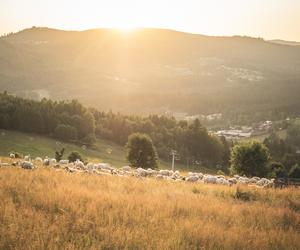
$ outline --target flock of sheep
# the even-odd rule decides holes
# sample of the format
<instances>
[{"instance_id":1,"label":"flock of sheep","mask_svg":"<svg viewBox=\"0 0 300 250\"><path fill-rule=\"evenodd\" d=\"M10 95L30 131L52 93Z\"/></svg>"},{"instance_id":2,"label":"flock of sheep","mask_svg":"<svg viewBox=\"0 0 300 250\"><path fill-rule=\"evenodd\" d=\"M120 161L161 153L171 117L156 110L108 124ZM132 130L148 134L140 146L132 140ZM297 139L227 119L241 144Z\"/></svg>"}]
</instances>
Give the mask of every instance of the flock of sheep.
<instances>
[{"instance_id":1,"label":"flock of sheep","mask_svg":"<svg viewBox=\"0 0 300 250\"><path fill-rule=\"evenodd\" d=\"M150 168L146 169L140 168L135 169L129 166L125 166L120 168L115 168L106 163L89 163L85 164L81 161L77 159L74 163L67 160L61 160L57 163L56 159L47 157L43 159L38 157L32 160L29 154L21 160L10 163L0 163L0 166L20 166L25 169L33 169L36 164L41 164L45 166L63 169L71 173L85 173L83 172L93 173L99 175L112 175L126 177L133 176L141 178L151 177L160 180L167 180L179 182L179 181L194 182L198 182L216 184L231 186L231 185L240 184L254 185L260 187L274 187L274 179L268 180L270 179L255 177L250 178L237 175L229 178L222 175L210 175L197 172L190 172L186 175L182 175L179 171L166 170L155 170ZM11 159L15 158L15 154L10 154Z\"/></svg>"}]
</instances>

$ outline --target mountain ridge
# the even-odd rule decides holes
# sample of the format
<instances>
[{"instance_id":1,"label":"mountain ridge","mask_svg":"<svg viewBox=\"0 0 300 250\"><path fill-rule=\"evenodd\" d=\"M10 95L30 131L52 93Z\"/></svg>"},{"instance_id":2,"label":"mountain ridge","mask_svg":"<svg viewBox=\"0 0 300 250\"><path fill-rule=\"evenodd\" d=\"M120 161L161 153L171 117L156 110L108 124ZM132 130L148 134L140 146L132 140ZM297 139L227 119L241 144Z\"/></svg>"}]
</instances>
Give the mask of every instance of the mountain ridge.
<instances>
[{"instance_id":1,"label":"mountain ridge","mask_svg":"<svg viewBox=\"0 0 300 250\"><path fill-rule=\"evenodd\" d=\"M280 106L299 104L294 100L299 87L300 71L300 47L276 44L259 38L244 37L240 36L224 37L207 36L164 29L147 28L124 32L113 29L93 29L81 31L69 31L47 28L31 28L2 37L0 41L0 90L8 90L22 96L37 97L40 89L47 92L50 97L56 99L77 98L85 104L107 110L111 109L127 113L159 113L169 110L176 112L199 113L222 112L231 109L238 109L238 102L242 109L257 106L264 108L280 98ZM267 90L274 87L269 95Z\"/></svg>"}]
</instances>

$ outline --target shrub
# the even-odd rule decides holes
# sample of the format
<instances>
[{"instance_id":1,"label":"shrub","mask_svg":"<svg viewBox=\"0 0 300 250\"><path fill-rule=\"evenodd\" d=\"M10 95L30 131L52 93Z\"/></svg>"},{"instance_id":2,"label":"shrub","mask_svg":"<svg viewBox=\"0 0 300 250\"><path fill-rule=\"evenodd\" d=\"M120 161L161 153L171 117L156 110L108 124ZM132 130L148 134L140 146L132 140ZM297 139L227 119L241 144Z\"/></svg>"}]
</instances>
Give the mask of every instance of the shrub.
<instances>
[{"instance_id":1,"label":"shrub","mask_svg":"<svg viewBox=\"0 0 300 250\"><path fill-rule=\"evenodd\" d=\"M75 162L78 158L78 160L83 161L83 159L79 152L75 151L73 151L73 153L72 151L68 157L69 162Z\"/></svg>"},{"instance_id":2,"label":"shrub","mask_svg":"<svg viewBox=\"0 0 300 250\"><path fill-rule=\"evenodd\" d=\"M65 149L63 147L62 150L60 152L58 151L55 152L55 158L58 163L63 157Z\"/></svg>"},{"instance_id":3,"label":"shrub","mask_svg":"<svg viewBox=\"0 0 300 250\"><path fill-rule=\"evenodd\" d=\"M225 175L225 174L222 170L218 170L217 173L217 175Z\"/></svg>"},{"instance_id":4,"label":"shrub","mask_svg":"<svg viewBox=\"0 0 300 250\"><path fill-rule=\"evenodd\" d=\"M300 178L300 168L299 164L295 164L290 170L289 173L289 177L294 178Z\"/></svg>"},{"instance_id":5,"label":"shrub","mask_svg":"<svg viewBox=\"0 0 300 250\"><path fill-rule=\"evenodd\" d=\"M234 199L236 199L244 201L249 201L256 200L255 194L250 192L251 191L244 191L239 187L237 187L235 193L233 195Z\"/></svg>"},{"instance_id":6,"label":"shrub","mask_svg":"<svg viewBox=\"0 0 300 250\"><path fill-rule=\"evenodd\" d=\"M287 172L285 168L282 163L278 162L271 162L268 166L268 177L271 178L283 178L287 176Z\"/></svg>"}]
</instances>

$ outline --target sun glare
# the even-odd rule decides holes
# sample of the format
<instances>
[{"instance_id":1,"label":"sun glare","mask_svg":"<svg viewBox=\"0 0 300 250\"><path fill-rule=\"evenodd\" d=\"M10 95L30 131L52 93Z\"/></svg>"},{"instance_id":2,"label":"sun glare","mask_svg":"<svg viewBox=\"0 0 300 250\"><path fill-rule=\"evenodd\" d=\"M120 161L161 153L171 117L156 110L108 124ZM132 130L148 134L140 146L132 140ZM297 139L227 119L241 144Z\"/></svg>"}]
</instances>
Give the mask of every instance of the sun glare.
<instances>
[{"instance_id":1,"label":"sun glare","mask_svg":"<svg viewBox=\"0 0 300 250\"><path fill-rule=\"evenodd\" d=\"M139 28L137 26L122 24L114 27L113 28L121 32L128 33L133 31Z\"/></svg>"}]
</instances>

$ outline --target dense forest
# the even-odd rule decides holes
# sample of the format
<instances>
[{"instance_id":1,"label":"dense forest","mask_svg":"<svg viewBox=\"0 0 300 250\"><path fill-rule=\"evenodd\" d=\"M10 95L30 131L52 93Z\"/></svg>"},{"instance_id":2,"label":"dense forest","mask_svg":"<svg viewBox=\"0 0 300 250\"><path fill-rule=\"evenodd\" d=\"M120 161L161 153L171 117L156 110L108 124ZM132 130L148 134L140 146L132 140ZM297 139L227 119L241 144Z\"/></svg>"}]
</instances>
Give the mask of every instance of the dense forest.
<instances>
[{"instance_id":1,"label":"dense forest","mask_svg":"<svg viewBox=\"0 0 300 250\"><path fill-rule=\"evenodd\" d=\"M26 132L42 134L63 140L92 146L96 137L108 139L121 145L125 145L130 134L137 132L145 133L149 135L153 141L158 153L158 156L163 159L170 159L170 154L171 150L176 150L178 154L178 160L189 165L202 165L215 167L217 164L220 168L224 168L228 165L229 153L229 143L223 138L219 138L209 134L207 130L197 119L190 123L183 121L177 121L173 118L168 118L164 116L152 115L146 117L121 115L110 112L101 112L94 108L86 108L82 104L75 100L69 101L53 101L48 99L44 99L40 101L29 100L14 96L5 92L0 95L0 128L17 130Z\"/></svg>"}]
</instances>

